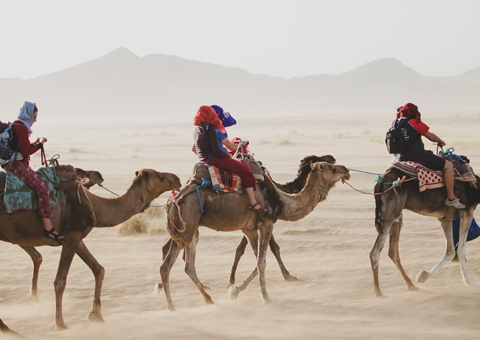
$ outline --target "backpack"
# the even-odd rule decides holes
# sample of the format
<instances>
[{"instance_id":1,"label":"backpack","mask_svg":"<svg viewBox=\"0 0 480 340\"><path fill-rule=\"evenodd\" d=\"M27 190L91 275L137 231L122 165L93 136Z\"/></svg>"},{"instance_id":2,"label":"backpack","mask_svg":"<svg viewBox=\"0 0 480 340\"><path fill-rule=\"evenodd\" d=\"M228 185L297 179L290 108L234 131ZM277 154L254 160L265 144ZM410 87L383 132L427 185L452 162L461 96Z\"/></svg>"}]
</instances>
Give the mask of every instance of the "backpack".
<instances>
[{"instance_id":1,"label":"backpack","mask_svg":"<svg viewBox=\"0 0 480 340\"><path fill-rule=\"evenodd\" d=\"M5 161L11 159L11 157L18 147L16 140L16 135L13 130L13 123L8 123L0 122L0 159Z\"/></svg>"},{"instance_id":2,"label":"backpack","mask_svg":"<svg viewBox=\"0 0 480 340\"><path fill-rule=\"evenodd\" d=\"M403 134L401 128L404 124L410 120L410 118L407 118L400 121L396 120L392 126L386 134L385 142L387 149L390 154L394 154L403 152L407 145L407 143Z\"/></svg>"}]
</instances>

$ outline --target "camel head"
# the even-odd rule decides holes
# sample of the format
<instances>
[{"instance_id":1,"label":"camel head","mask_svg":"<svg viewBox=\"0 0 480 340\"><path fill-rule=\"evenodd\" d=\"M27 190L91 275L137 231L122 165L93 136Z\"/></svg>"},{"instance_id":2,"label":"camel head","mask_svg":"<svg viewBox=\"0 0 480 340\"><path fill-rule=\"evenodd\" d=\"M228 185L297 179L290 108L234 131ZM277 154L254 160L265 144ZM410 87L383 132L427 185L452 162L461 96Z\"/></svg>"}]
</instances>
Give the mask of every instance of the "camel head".
<instances>
[{"instance_id":1,"label":"camel head","mask_svg":"<svg viewBox=\"0 0 480 340\"><path fill-rule=\"evenodd\" d=\"M341 180L349 180L350 178L349 170L345 166L341 165L337 165L331 164L327 162L317 162L311 164L312 173L316 173L323 181L325 185L334 187L335 183Z\"/></svg>"},{"instance_id":2,"label":"camel head","mask_svg":"<svg viewBox=\"0 0 480 340\"><path fill-rule=\"evenodd\" d=\"M102 176L100 172L91 170L87 171L84 170L80 168L75 168L75 171L77 176L77 180L81 181L85 179L87 182L83 185L88 189L96 184L100 184L104 182L103 176Z\"/></svg>"},{"instance_id":3,"label":"camel head","mask_svg":"<svg viewBox=\"0 0 480 340\"><path fill-rule=\"evenodd\" d=\"M135 172L136 176L133 182L132 187L139 187L143 188L142 193L144 195L146 204L145 208L147 208L152 201L163 193L170 190L180 191L181 185L180 179L174 174L170 173L158 172L152 169L144 169Z\"/></svg>"}]
</instances>

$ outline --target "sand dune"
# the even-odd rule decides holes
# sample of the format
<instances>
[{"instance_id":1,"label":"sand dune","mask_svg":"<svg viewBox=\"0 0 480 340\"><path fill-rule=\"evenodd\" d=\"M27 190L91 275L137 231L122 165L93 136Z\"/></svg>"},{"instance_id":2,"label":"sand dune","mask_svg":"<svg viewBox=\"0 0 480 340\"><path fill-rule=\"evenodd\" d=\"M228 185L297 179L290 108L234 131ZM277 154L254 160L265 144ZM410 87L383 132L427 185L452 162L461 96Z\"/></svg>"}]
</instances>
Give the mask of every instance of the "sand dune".
<instances>
[{"instance_id":1,"label":"sand dune","mask_svg":"<svg viewBox=\"0 0 480 340\"><path fill-rule=\"evenodd\" d=\"M39 303L28 300L32 266L30 259L20 247L1 243L0 316L7 325L27 338L46 339L277 339L478 339L480 330L478 306L480 302L478 288L464 287L458 263L448 263L436 277L421 285L418 292L407 292L401 276L384 249L380 262L380 282L387 299L375 298L368 255L376 238L373 196L359 193L340 182L309 216L298 222L276 222L274 233L287 267L299 281L285 282L271 253L267 257L267 289L273 303L262 306L257 278L235 301L228 298L226 289L235 248L242 237L241 232L221 233L201 227L196 263L198 276L208 288L215 304L206 306L201 295L184 272L183 262L179 257L171 273L172 296L178 313L167 311L164 293L153 295L154 286L160 279L161 247L169 239L163 215L149 220L152 232L120 237L116 228L94 230L85 240L86 245L106 270L102 296L102 312L106 321L103 325L90 323L87 318L93 298L94 279L89 269L79 258L75 258L71 268L64 297L64 318L69 330L58 332L53 330L54 308L53 284L60 252L59 248L38 248L44 258L39 281ZM229 128L229 135L247 138L257 159L263 162L278 182L287 182L295 177L299 162L305 156L330 154L336 157L338 163L352 169L350 184L362 191L373 192L375 175L360 173L353 169L382 174L392 158L386 151L383 140L393 115L351 116L289 119L275 120L239 120L237 126ZM34 136L48 136L47 155L61 154L60 163L101 171L106 187L120 195L128 188L137 169L148 168L175 173L186 183L196 159L190 150L193 129L190 123L116 125L108 126L47 126L39 121L34 130ZM405 211L399 252L405 269L412 279L420 270L429 270L444 256L445 244L438 220ZM445 114L423 114L423 120L459 154L468 155L474 168L480 168L480 152L478 148L479 112ZM480 281L480 254L478 240L467 243L467 265L473 280ZM255 266L254 254L248 249L237 270L237 282L246 277ZM92 192L107 197L113 195L99 187L93 187ZM155 203L164 204L169 194L165 192ZM31 164L40 164L39 157L34 157Z\"/></svg>"}]
</instances>

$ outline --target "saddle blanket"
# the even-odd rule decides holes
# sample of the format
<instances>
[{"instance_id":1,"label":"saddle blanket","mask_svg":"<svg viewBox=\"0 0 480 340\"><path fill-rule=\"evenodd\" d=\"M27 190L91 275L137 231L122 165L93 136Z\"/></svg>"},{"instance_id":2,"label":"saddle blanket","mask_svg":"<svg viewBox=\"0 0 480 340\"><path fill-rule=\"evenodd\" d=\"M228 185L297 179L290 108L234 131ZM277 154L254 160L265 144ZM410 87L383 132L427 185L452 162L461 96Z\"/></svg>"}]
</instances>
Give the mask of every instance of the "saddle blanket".
<instances>
[{"instance_id":1,"label":"saddle blanket","mask_svg":"<svg viewBox=\"0 0 480 340\"><path fill-rule=\"evenodd\" d=\"M19 210L26 209L38 209L38 199L36 194L20 179L12 173L1 168L0 167L0 172L4 172L6 177L5 182L5 189L3 195L3 202L7 213L12 213ZM63 190L56 190L55 187L58 181L52 169L48 167L42 167L35 171L44 179L50 191L49 197L50 199L49 203L51 207L66 203Z\"/></svg>"},{"instance_id":2,"label":"saddle blanket","mask_svg":"<svg viewBox=\"0 0 480 340\"><path fill-rule=\"evenodd\" d=\"M429 169L418 163L410 161L401 161L393 160L390 166L398 169L404 172L408 177L413 178L417 178L419 182L419 191L422 192L428 189L432 189L442 187L444 186L443 179L443 171L436 171ZM455 172L455 179L458 180L468 182L476 182L476 179L473 173L473 170L468 166L470 170L460 175L458 172Z\"/></svg>"},{"instance_id":3,"label":"saddle blanket","mask_svg":"<svg viewBox=\"0 0 480 340\"><path fill-rule=\"evenodd\" d=\"M207 164L208 169L211 179L212 185L214 190L220 193L242 193L246 190L242 186L241 180L239 176L223 169L218 168Z\"/></svg>"}]
</instances>

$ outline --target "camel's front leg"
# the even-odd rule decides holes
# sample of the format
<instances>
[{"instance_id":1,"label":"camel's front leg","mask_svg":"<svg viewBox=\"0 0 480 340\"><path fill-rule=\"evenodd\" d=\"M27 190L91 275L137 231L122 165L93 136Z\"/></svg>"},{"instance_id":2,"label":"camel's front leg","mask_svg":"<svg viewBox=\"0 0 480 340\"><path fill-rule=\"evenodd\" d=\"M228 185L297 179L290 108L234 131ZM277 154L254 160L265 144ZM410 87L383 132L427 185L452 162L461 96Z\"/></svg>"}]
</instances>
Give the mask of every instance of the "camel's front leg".
<instances>
[{"instance_id":1,"label":"camel's front leg","mask_svg":"<svg viewBox=\"0 0 480 340\"><path fill-rule=\"evenodd\" d=\"M207 304L214 304L209 294L205 290L203 285L200 281L197 276L195 267L196 247L198 236L196 235L188 245L185 249L185 255L186 253L185 262L185 271L200 291L204 298Z\"/></svg>"},{"instance_id":2,"label":"camel's front leg","mask_svg":"<svg viewBox=\"0 0 480 340\"><path fill-rule=\"evenodd\" d=\"M266 253L268 248L268 244L273 230L273 222L268 220L264 222L259 222L259 244L257 262L257 266L259 274L261 292L264 303L270 302L270 299L267 293L266 288L265 272L266 266Z\"/></svg>"},{"instance_id":3,"label":"camel's front leg","mask_svg":"<svg viewBox=\"0 0 480 340\"><path fill-rule=\"evenodd\" d=\"M407 287L407 291L417 291L418 289L413 283L406 273L401 263L399 253L399 242L401 229L403 225L403 213L399 217L398 222L393 225L390 231L389 252L388 254L397 267L401 274Z\"/></svg>"},{"instance_id":4,"label":"camel's front leg","mask_svg":"<svg viewBox=\"0 0 480 340\"><path fill-rule=\"evenodd\" d=\"M441 223L441 226L443 230L446 242L446 252L444 258L436 265L429 271L423 271L417 274L416 278L418 283L423 283L430 277L434 278L443 266L454 258L455 254L452 231L452 219L439 219ZM462 223L460 229L460 238L459 242L461 242L462 234ZM466 240L466 233L465 238ZM460 259L460 253L459 256Z\"/></svg>"},{"instance_id":5,"label":"camel's front leg","mask_svg":"<svg viewBox=\"0 0 480 340\"><path fill-rule=\"evenodd\" d=\"M62 248L61 255L56 277L54 282L55 296L56 305L55 320L56 329L65 329L66 327L64 323L62 311L62 305L63 295L66 285L67 277L72 260L78 246L78 241L67 240L63 243Z\"/></svg>"},{"instance_id":6,"label":"camel's front leg","mask_svg":"<svg viewBox=\"0 0 480 340\"><path fill-rule=\"evenodd\" d=\"M171 269L177 258L180 252L180 250L176 242L171 242L171 245L167 254L160 268L160 273L162 281L163 288L165 293L169 311L176 311L172 301L169 286L169 276Z\"/></svg>"},{"instance_id":7,"label":"camel's front leg","mask_svg":"<svg viewBox=\"0 0 480 340\"><path fill-rule=\"evenodd\" d=\"M25 250L28 253L32 260L33 264L33 273L31 286L30 290L29 297L32 301L37 301L38 299L38 294L37 296L38 289L38 285L39 269L42 262L43 261L42 256L34 247L25 247L21 246L21 248Z\"/></svg>"},{"instance_id":8,"label":"camel's front leg","mask_svg":"<svg viewBox=\"0 0 480 340\"><path fill-rule=\"evenodd\" d=\"M89 314L89 320L93 322L105 322L101 314L101 290L103 281L105 274L105 269L98 262L89 251L83 241L81 240L78 247L76 251L77 255L83 260L92 271L95 278L95 285L94 298L92 310Z\"/></svg>"},{"instance_id":9,"label":"camel's front leg","mask_svg":"<svg viewBox=\"0 0 480 340\"><path fill-rule=\"evenodd\" d=\"M378 234L377 238L373 247L370 253L370 258L373 275L374 283L374 290L377 297L382 297L384 296L380 288L379 283L378 271L379 267L380 254L383 249L385 243L390 231L391 225L391 221L389 227L387 223L384 223L386 227L379 229L377 226L377 230L382 230Z\"/></svg>"}]
</instances>

